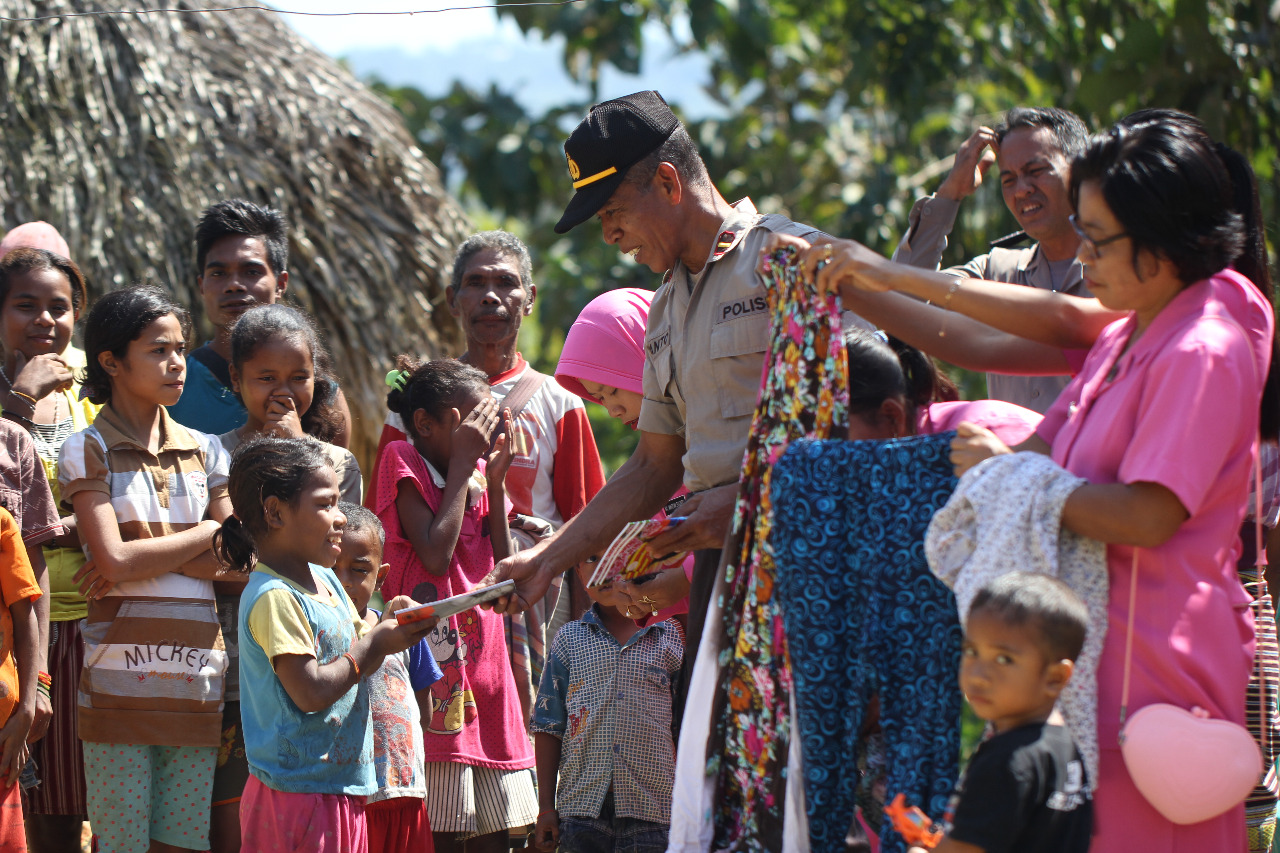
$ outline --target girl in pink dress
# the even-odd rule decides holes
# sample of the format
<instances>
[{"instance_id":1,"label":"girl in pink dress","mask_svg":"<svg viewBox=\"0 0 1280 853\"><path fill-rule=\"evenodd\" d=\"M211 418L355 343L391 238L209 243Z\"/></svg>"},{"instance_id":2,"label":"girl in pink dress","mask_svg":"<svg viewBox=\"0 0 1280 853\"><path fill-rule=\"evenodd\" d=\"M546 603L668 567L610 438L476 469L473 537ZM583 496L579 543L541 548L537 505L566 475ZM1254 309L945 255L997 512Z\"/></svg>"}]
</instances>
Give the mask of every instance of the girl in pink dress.
<instances>
[{"instance_id":1,"label":"girl in pink dress","mask_svg":"<svg viewBox=\"0 0 1280 853\"><path fill-rule=\"evenodd\" d=\"M1072 166L1071 192L1088 287L1102 304L1005 285L964 281L897 265L848 240L806 250L810 270L828 256L832 262L816 273L820 286L902 291L998 324L996 317L1014 318L1007 331L1051 327L1041 341L1094 341L1080 370L1031 438L1012 449L1040 451L1089 482L1066 501L1063 527L1107 543L1110 592L1107 634L1099 675L1100 776L1095 787L1095 852L1245 850L1243 806L1196 825L1175 825L1161 816L1132 785L1117 743L1131 572L1136 549L1138 571L1129 710L1160 702L1206 709L1213 717L1243 724L1254 637L1248 598L1234 574L1239 529L1259 435L1274 438L1280 414L1273 340L1274 319L1251 174L1236 153L1214 145L1194 118L1169 111L1145 111L1095 138ZM963 424L952 452L959 472L1009 447L985 429Z\"/></svg>"},{"instance_id":2,"label":"girl in pink dress","mask_svg":"<svg viewBox=\"0 0 1280 853\"><path fill-rule=\"evenodd\" d=\"M443 599L472 590L510 550L504 480L513 455L506 439L512 434L509 410L499 414L484 373L450 358L419 364L401 356L398 370L388 375L388 407L402 417L412 440L388 443L380 459L374 509L386 530L385 558L391 566L383 588L388 596L407 594L420 603ZM426 766L427 806L436 851L506 851L509 829L534 824L538 812L530 769L534 762L508 654L502 616L479 606L440 622L426 640L444 676L430 687L430 698L421 697Z\"/></svg>"}]
</instances>

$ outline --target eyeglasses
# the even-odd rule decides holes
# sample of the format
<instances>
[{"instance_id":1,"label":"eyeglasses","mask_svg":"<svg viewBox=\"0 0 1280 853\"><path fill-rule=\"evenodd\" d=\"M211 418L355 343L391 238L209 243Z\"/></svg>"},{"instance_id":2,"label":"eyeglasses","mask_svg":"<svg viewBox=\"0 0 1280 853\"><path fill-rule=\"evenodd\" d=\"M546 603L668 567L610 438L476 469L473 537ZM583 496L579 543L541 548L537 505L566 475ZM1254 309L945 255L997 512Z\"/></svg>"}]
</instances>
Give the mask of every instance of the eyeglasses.
<instances>
[{"instance_id":1,"label":"eyeglasses","mask_svg":"<svg viewBox=\"0 0 1280 853\"><path fill-rule=\"evenodd\" d=\"M1099 240L1093 240L1081 227L1075 214L1068 216L1070 224L1079 237L1089 256L1096 258L1100 257L1100 249L1105 246L1129 236L1125 231Z\"/></svg>"}]
</instances>

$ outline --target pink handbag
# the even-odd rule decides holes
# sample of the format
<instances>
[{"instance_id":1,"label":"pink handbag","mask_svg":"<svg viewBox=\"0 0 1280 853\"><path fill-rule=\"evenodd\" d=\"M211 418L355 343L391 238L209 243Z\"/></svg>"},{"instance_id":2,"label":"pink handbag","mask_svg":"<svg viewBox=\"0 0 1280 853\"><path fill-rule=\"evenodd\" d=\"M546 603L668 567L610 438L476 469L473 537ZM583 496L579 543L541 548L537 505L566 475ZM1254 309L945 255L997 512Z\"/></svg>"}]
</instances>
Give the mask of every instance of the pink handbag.
<instances>
[{"instance_id":1,"label":"pink handbag","mask_svg":"<svg viewBox=\"0 0 1280 853\"><path fill-rule=\"evenodd\" d=\"M1190 711L1167 703L1158 703L1141 708L1125 723L1120 736L1121 750L1127 768L1136 787L1159 813L1174 824L1193 824L1215 817L1243 802L1258 782L1263 769L1260 750L1247 729L1229 721L1210 718L1207 712L1197 706Z\"/></svg>"},{"instance_id":2,"label":"pink handbag","mask_svg":"<svg viewBox=\"0 0 1280 853\"><path fill-rule=\"evenodd\" d=\"M1161 815L1174 824L1192 824L1213 818L1242 803L1258 783L1264 768L1259 746L1246 728L1226 720L1213 719L1199 706L1189 710L1163 702L1145 706L1126 719L1129 698L1130 672L1139 553L1135 548L1130 583L1130 599L1120 715L1121 731L1119 739L1123 759L1136 788ZM1260 520L1258 524L1259 581L1265 589L1262 568L1265 561ZM1260 465L1255 468L1259 506L1261 501Z\"/></svg>"}]
</instances>

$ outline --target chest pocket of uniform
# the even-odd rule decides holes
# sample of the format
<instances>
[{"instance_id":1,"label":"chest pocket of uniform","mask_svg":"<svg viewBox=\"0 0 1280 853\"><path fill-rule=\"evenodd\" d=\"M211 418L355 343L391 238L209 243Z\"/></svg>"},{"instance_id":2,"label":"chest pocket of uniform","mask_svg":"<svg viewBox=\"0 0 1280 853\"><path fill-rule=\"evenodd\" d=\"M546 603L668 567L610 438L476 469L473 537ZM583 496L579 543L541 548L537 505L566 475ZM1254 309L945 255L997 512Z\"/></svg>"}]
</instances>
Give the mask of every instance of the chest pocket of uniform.
<instances>
[{"instance_id":1,"label":"chest pocket of uniform","mask_svg":"<svg viewBox=\"0 0 1280 853\"><path fill-rule=\"evenodd\" d=\"M721 415L727 419L750 415L755 411L761 383L761 355L767 347L769 316L762 312L758 315L718 324L712 328L709 352L713 375L716 383Z\"/></svg>"}]
</instances>

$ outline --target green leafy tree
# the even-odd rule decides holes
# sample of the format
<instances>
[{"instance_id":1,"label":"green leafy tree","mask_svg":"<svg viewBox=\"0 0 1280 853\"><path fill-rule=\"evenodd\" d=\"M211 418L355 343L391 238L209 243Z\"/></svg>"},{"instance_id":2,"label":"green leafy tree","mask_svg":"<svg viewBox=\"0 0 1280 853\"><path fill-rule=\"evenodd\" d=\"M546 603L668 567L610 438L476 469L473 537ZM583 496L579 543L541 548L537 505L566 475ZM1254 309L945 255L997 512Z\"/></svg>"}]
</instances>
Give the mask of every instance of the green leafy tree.
<instances>
[{"instance_id":1,"label":"green leafy tree","mask_svg":"<svg viewBox=\"0 0 1280 853\"><path fill-rule=\"evenodd\" d=\"M919 0L630 0L500 9L526 32L564 38L564 68L598 100L603 67L639 74L648 25L659 24L681 50L704 52L711 60L710 94L724 106L724 116L686 120L720 189L730 200L750 195L761 209L776 211L888 252L900 237L913 199L932 190L948 171L953 150L978 124L993 124L1012 104L1057 105L1074 110L1097 129L1142 106L1174 107L1198 115L1215 136L1249 155L1259 178L1265 221L1280 220L1280 176L1276 170L1280 99L1273 77L1280 66L1279 6L1256 0ZM592 295L610 287L656 285L655 277L606 246L589 224L560 237L551 229L569 195L562 142L590 104L571 101L534 117L498 88L479 93L456 83L448 95L430 99L414 89L378 87L402 112L428 156L442 167L467 204L482 209L527 240L535 254L542 331L533 358L552 367L565 329ZM990 240L1017 228L993 186L966 202L944 260L955 263L983 251ZM969 394L982 392L973 377L960 377Z\"/></svg>"}]
</instances>

